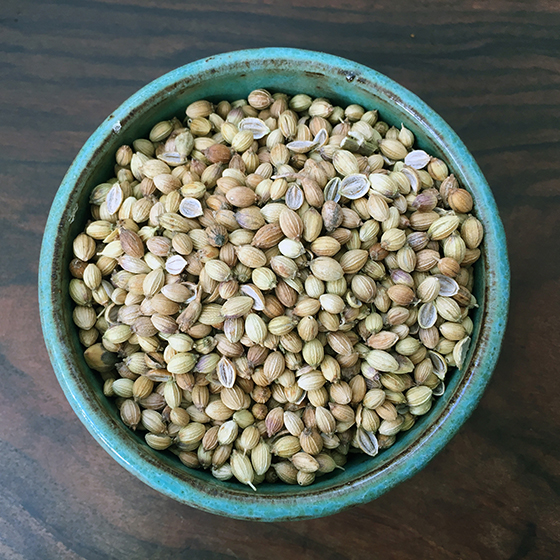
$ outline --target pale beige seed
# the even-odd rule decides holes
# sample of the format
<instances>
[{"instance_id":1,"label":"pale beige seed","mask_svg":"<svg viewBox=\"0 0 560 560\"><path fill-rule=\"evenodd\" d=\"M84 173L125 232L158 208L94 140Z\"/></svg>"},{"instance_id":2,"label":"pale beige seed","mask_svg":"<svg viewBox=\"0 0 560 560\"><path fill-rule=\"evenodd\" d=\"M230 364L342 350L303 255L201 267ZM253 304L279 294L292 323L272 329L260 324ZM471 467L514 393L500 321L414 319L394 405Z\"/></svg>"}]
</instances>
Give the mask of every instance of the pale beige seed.
<instances>
[{"instance_id":1,"label":"pale beige seed","mask_svg":"<svg viewBox=\"0 0 560 560\"><path fill-rule=\"evenodd\" d=\"M83 273L83 281L89 289L94 290L98 288L101 284L102 278L102 274L100 269L95 264L91 263L86 266L86 267Z\"/></svg>"},{"instance_id":2,"label":"pale beige seed","mask_svg":"<svg viewBox=\"0 0 560 560\"><path fill-rule=\"evenodd\" d=\"M319 340L315 339L305 343L302 350L302 354L304 361L308 364L313 367L317 367L322 361L324 356L324 350L323 346Z\"/></svg>"},{"instance_id":3,"label":"pale beige seed","mask_svg":"<svg viewBox=\"0 0 560 560\"><path fill-rule=\"evenodd\" d=\"M423 386L416 386L418 387L413 387L407 391L406 396L408 404L415 407L423 405L427 402L431 400L432 396L432 391L429 387Z\"/></svg>"},{"instance_id":4,"label":"pale beige seed","mask_svg":"<svg viewBox=\"0 0 560 560\"><path fill-rule=\"evenodd\" d=\"M129 398L124 401L121 407L120 412L121 418L125 424L132 429L135 430L142 418L140 408L137 403L133 400Z\"/></svg>"},{"instance_id":5,"label":"pale beige seed","mask_svg":"<svg viewBox=\"0 0 560 560\"><path fill-rule=\"evenodd\" d=\"M74 278L70 281L69 288L69 292L71 297L75 303L82 306L86 306L90 304L92 299L92 291L85 285L84 281L79 279Z\"/></svg>"},{"instance_id":6,"label":"pale beige seed","mask_svg":"<svg viewBox=\"0 0 560 560\"><path fill-rule=\"evenodd\" d=\"M323 221L320 213L314 208L309 208L305 213L303 217L304 225L304 229L303 236L306 242L310 243L314 241L320 235L323 225Z\"/></svg>"},{"instance_id":7,"label":"pale beige seed","mask_svg":"<svg viewBox=\"0 0 560 560\"><path fill-rule=\"evenodd\" d=\"M254 302L252 298L248 296L239 296L230 299L224 303L221 309L221 315L225 318L235 318L242 317L248 313L249 313L253 306Z\"/></svg>"},{"instance_id":8,"label":"pale beige seed","mask_svg":"<svg viewBox=\"0 0 560 560\"><path fill-rule=\"evenodd\" d=\"M418 286L417 293L418 297L424 302L430 302L434 300L438 296L440 288L440 284L438 279L432 276L431 276L420 282L422 283Z\"/></svg>"},{"instance_id":9,"label":"pale beige seed","mask_svg":"<svg viewBox=\"0 0 560 560\"><path fill-rule=\"evenodd\" d=\"M214 420L219 421L223 421L227 420L232 417L234 411L228 407L220 400L216 400L209 403L205 410L205 414Z\"/></svg>"},{"instance_id":10,"label":"pale beige seed","mask_svg":"<svg viewBox=\"0 0 560 560\"><path fill-rule=\"evenodd\" d=\"M385 139L379 141L378 144L380 150L383 155L390 159L395 160L404 160L407 155L408 155L408 151L404 145L400 141L396 140Z\"/></svg>"},{"instance_id":11,"label":"pale beige seed","mask_svg":"<svg viewBox=\"0 0 560 560\"><path fill-rule=\"evenodd\" d=\"M256 247L262 249L268 249L276 246L284 237L284 233L278 223L269 223L271 224L266 224L259 228L252 239L251 244Z\"/></svg>"},{"instance_id":12,"label":"pale beige seed","mask_svg":"<svg viewBox=\"0 0 560 560\"><path fill-rule=\"evenodd\" d=\"M395 227L384 232L381 238L381 246L388 251L397 251L403 247L406 241L406 235L404 231Z\"/></svg>"},{"instance_id":13,"label":"pale beige seed","mask_svg":"<svg viewBox=\"0 0 560 560\"><path fill-rule=\"evenodd\" d=\"M319 256L332 257L336 255L341 249L341 245L334 237L328 236L324 236L316 239L312 242L309 248L315 255Z\"/></svg>"},{"instance_id":14,"label":"pale beige seed","mask_svg":"<svg viewBox=\"0 0 560 560\"><path fill-rule=\"evenodd\" d=\"M273 467L279 479L283 482L287 484L297 484L297 476L299 471L288 461L281 461L281 462L274 464Z\"/></svg>"},{"instance_id":15,"label":"pale beige seed","mask_svg":"<svg viewBox=\"0 0 560 560\"><path fill-rule=\"evenodd\" d=\"M395 180L387 175L379 173L373 173L369 175L369 181L373 190L384 198L374 195L372 200L368 201L368 209L372 217L379 221L384 221L388 218L389 207L385 199L391 199L397 196L398 192L398 185Z\"/></svg>"},{"instance_id":16,"label":"pale beige seed","mask_svg":"<svg viewBox=\"0 0 560 560\"><path fill-rule=\"evenodd\" d=\"M217 259L209 260L205 265L206 272L210 278L218 282L223 282L228 281L231 276L231 269L227 264L222 261Z\"/></svg>"},{"instance_id":17,"label":"pale beige seed","mask_svg":"<svg viewBox=\"0 0 560 560\"><path fill-rule=\"evenodd\" d=\"M152 297L158 293L162 289L165 284L165 274L162 268L158 267L148 273L144 279L142 287L144 295L148 297Z\"/></svg>"},{"instance_id":18,"label":"pale beige seed","mask_svg":"<svg viewBox=\"0 0 560 560\"><path fill-rule=\"evenodd\" d=\"M295 240L299 240L303 234L304 228L304 223L301 217L293 210L286 208L279 214L279 225L284 235L289 238Z\"/></svg>"},{"instance_id":19,"label":"pale beige seed","mask_svg":"<svg viewBox=\"0 0 560 560\"><path fill-rule=\"evenodd\" d=\"M321 307L320 301L316 299L308 297L304 297L297 303L293 310L293 314L300 317L313 316L318 312Z\"/></svg>"},{"instance_id":20,"label":"pale beige seed","mask_svg":"<svg viewBox=\"0 0 560 560\"><path fill-rule=\"evenodd\" d=\"M393 356L387 352L382 350L372 350L367 354L366 359L369 365L380 371L385 372L392 372L396 371L399 367L397 360Z\"/></svg>"},{"instance_id":21,"label":"pale beige seed","mask_svg":"<svg viewBox=\"0 0 560 560\"><path fill-rule=\"evenodd\" d=\"M280 316L272 319L268 324L268 331L274 335L281 336L286 335L291 332L294 328L296 323L289 317L285 316Z\"/></svg>"},{"instance_id":22,"label":"pale beige seed","mask_svg":"<svg viewBox=\"0 0 560 560\"><path fill-rule=\"evenodd\" d=\"M253 132L246 130L241 130L232 138L231 145L232 149L238 152L244 152L248 150L251 146L254 139Z\"/></svg>"},{"instance_id":23,"label":"pale beige seed","mask_svg":"<svg viewBox=\"0 0 560 560\"><path fill-rule=\"evenodd\" d=\"M239 438L239 445L245 453L249 452L257 446L260 440L260 432L256 426L249 426L244 429Z\"/></svg>"},{"instance_id":24,"label":"pale beige seed","mask_svg":"<svg viewBox=\"0 0 560 560\"><path fill-rule=\"evenodd\" d=\"M144 376L139 376L134 382L132 390L134 399L143 399L148 397L152 393L154 382L148 378Z\"/></svg>"},{"instance_id":25,"label":"pale beige seed","mask_svg":"<svg viewBox=\"0 0 560 560\"><path fill-rule=\"evenodd\" d=\"M330 411L324 407L320 406L315 409L316 420L317 426L321 432L328 434L334 433L336 429L336 420Z\"/></svg>"},{"instance_id":26,"label":"pale beige seed","mask_svg":"<svg viewBox=\"0 0 560 560\"><path fill-rule=\"evenodd\" d=\"M453 341L458 341L463 339L466 335L465 329L462 324L450 322L442 323L439 328L442 335L447 339Z\"/></svg>"},{"instance_id":27,"label":"pale beige seed","mask_svg":"<svg viewBox=\"0 0 560 560\"><path fill-rule=\"evenodd\" d=\"M455 322L459 322L462 316L461 309L456 301L451 298L439 296L435 301L435 305L438 313L441 317L447 321Z\"/></svg>"},{"instance_id":28,"label":"pale beige seed","mask_svg":"<svg viewBox=\"0 0 560 560\"><path fill-rule=\"evenodd\" d=\"M398 416L395 420L383 420L380 425L378 431L379 435L389 436L393 436L397 434L400 430L404 420L402 416Z\"/></svg>"},{"instance_id":29,"label":"pale beige seed","mask_svg":"<svg viewBox=\"0 0 560 560\"><path fill-rule=\"evenodd\" d=\"M190 416L188 412L183 408L178 407L171 410L170 414L170 418L171 422L177 426L183 427L187 425L190 421Z\"/></svg>"},{"instance_id":30,"label":"pale beige seed","mask_svg":"<svg viewBox=\"0 0 560 560\"><path fill-rule=\"evenodd\" d=\"M310 262L310 266L312 273L319 279L325 281L333 281L340 280L344 274L342 267L339 262L329 257L319 257Z\"/></svg>"},{"instance_id":31,"label":"pale beige seed","mask_svg":"<svg viewBox=\"0 0 560 560\"><path fill-rule=\"evenodd\" d=\"M145 440L148 445L152 448L156 450L162 450L166 449L172 445L173 441L170 436L163 434L157 434L149 433L145 435Z\"/></svg>"},{"instance_id":32,"label":"pale beige seed","mask_svg":"<svg viewBox=\"0 0 560 560\"><path fill-rule=\"evenodd\" d=\"M371 277L363 274L357 274L352 279L351 286L353 294L355 295L357 299L365 303L371 303L375 297L377 290L375 282Z\"/></svg>"},{"instance_id":33,"label":"pale beige seed","mask_svg":"<svg viewBox=\"0 0 560 560\"><path fill-rule=\"evenodd\" d=\"M297 379L297 383L300 388L306 391L316 390L321 388L326 382L326 380L322 373L318 371L312 371L302 375Z\"/></svg>"},{"instance_id":34,"label":"pale beige seed","mask_svg":"<svg viewBox=\"0 0 560 560\"><path fill-rule=\"evenodd\" d=\"M132 333L131 326L122 324L120 325L116 325L110 328L104 333L103 338L107 341L113 344L120 344L126 342L130 337Z\"/></svg>"},{"instance_id":35,"label":"pale beige seed","mask_svg":"<svg viewBox=\"0 0 560 560\"><path fill-rule=\"evenodd\" d=\"M196 362L196 359L194 355L189 353L183 353L179 352L172 357L167 365L167 369L170 373L179 375L190 372L193 368Z\"/></svg>"},{"instance_id":36,"label":"pale beige seed","mask_svg":"<svg viewBox=\"0 0 560 560\"><path fill-rule=\"evenodd\" d=\"M240 262L249 268L254 269L265 266L267 261L265 253L261 250L256 247L253 247L249 245L239 247L237 252L237 256Z\"/></svg>"},{"instance_id":37,"label":"pale beige seed","mask_svg":"<svg viewBox=\"0 0 560 560\"><path fill-rule=\"evenodd\" d=\"M115 394L120 397L125 398L131 398L133 395L133 390L134 382L130 379L125 378L121 378L114 381L112 389Z\"/></svg>"},{"instance_id":38,"label":"pale beige seed","mask_svg":"<svg viewBox=\"0 0 560 560\"><path fill-rule=\"evenodd\" d=\"M252 449L251 454L251 460L254 470L257 475L261 475L267 472L271 465L272 456L269 445L262 441L258 444Z\"/></svg>"},{"instance_id":39,"label":"pale beige seed","mask_svg":"<svg viewBox=\"0 0 560 560\"><path fill-rule=\"evenodd\" d=\"M172 409L180 406L182 399L182 393L176 382L173 379L165 383L164 392L164 397L167 404Z\"/></svg>"},{"instance_id":40,"label":"pale beige seed","mask_svg":"<svg viewBox=\"0 0 560 560\"><path fill-rule=\"evenodd\" d=\"M319 326L317 321L313 316L308 316L302 318L297 326L298 333L303 341L307 342L312 340L316 338L318 334L319 330Z\"/></svg>"},{"instance_id":41,"label":"pale beige seed","mask_svg":"<svg viewBox=\"0 0 560 560\"><path fill-rule=\"evenodd\" d=\"M438 241L449 237L458 227L460 223L459 217L452 215L443 216L433 222L428 229L428 236L433 240Z\"/></svg>"},{"instance_id":42,"label":"pale beige seed","mask_svg":"<svg viewBox=\"0 0 560 560\"><path fill-rule=\"evenodd\" d=\"M208 101L204 100L200 100L192 103L186 108L186 115L192 119L199 117L207 117L213 112L213 108L212 104Z\"/></svg>"},{"instance_id":43,"label":"pale beige seed","mask_svg":"<svg viewBox=\"0 0 560 560\"><path fill-rule=\"evenodd\" d=\"M250 340L256 344L260 344L264 342L268 333L267 325L259 315L255 313L250 313L245 320L245 331Z\"/></svg>"},{"instance_id":44,"label":"pale beige seed","mask_svg":"<svg viewBox=\"0 0 560 560\"><path fill-rule=\"evenodd\" d=\"M300 436L300 440L301 448L307 453L314 456L318 454L322 451L323 447L323 441L320 435L316 429L306 428Z\"/></svg>"},{"instance_id":45,"label":"pale beige seed","mask_svg":"<svg viewBox=\"0 0 560 560\"><path fill-rule=\"evenodd\" d=\"M340 381L332 384L329 389L329 394L332 401L338 405L347 405L351 402L352 396L352 392L350 387L345 381Z\"/></svg>"},{"instance_id":46,"label":"pale beige seed","mask_svg":"<svg viewBox=\"0 0 560 560\"><path fill-rule=\"evenodd\" d=\"M369 256L367 251L359 249L356 249L345 252L340 260L340 264L345 274L354 274L360 271L367 261Z\"/></svg>"},{"instance_id":47,"label":"pale beige seed","mask_svg":"<svg viewBox=\"0 0 560 560\"><path fill-rule=\"evenodd\" d=\"M249 486L256 491L256 489L253 483L255 475L250 459L245 455L235 450L231 454L230 462L232 473L240 482Z\"/></svg>"},{"instance_id":48,"label":"pale beige seed","mask_svg":"<svg viewBox=\"0 0 560 560\"><path fill-rule=\"evenodd\" d=\"M341 373L341 367L338 361L334 357L327 354L324 357L320 365L320 369L325 379L331 383L336 382L340 379Z\"/></svg>"},{"instance_id":49,"label":"pale beige seed","mask_svg":"<svg viewBox=\"0 0 560 560\"><path fill-rule=\"evenodd\" d=\"M292 456L296 453L301 450L300 440L296 437L291 435L282 437L274 442L271 450L274 455L284 458L288 458Z\"/></svg>"},{"instance_id":50,"label":"pale beige seed","mask_svg":"<svg viewBox=\"0 0 560 560\"><path fill-rule=\"evenodd\" d=\"M220 393L221 399L224 404L229 408L237 411L242 410L245 401L244 397L245 393L243 391L239 386L234 384L230 387L228 387L220 380L224 386ZM232 383L225 381L229 384Z\"/></svg>"},{"instance_id":51,"label":"pale beige seed","mask_svg":"<svg viewBox=\"0 0 560 560\"><path fill-rule=\"evenodd\" d=\"M163 434L166 430L166 425L160 413L154 410L148 409L143 409L141 416L141 421L144 428L150 432L156 434Z\"/></svg>"},{"instance_id":52,"label":"pale beige seed","mask_svg":"<svg viewBox=\"0 0 560 560\"><path fill-rule=\"evenodd\" d=\"M294 278L297 274L299 270L297 263L292 259L286 256L280 255L275 255L270 260L270 265L275 274L280 277L286 279L290 279Z\"/></svg>"},{"instance_id":53,"label":"pale beige seed","mask_svg":"<svg viewBox=\"0 0 560 560\"><path fill-rule=\"evenodd\" d=\"M87 261L91 259L95 254L96 247L94 239L84 233L80 233L75 239L73 243L73 251L75 256L79 259L83 261ZM109 224L109 230L111 227Z\"/></svg>"},{"instance_id":54,"label":"pale beige seed","mask_svg":"<svg viewBox=\"0 0 560 560\"><path fill-rule=\"evenodd\" d=\"M305 253L305 249L302 243L298 241L291 239L283 239L278 245L278 249L282 255L290 258L295 259Z\"/></svg>"},{"instance_id":55,"label":"pale beige seed","mask_svg":"<svg viewBox=\"0 0 560 560\"><path fill-rule=\"evenodd\" d=\"M256 422L256 418L250 411L245 409L241 409L234 413L233 418L238 424L241 429L244 429L252 425ZM257 429L260 428L256 425Z\"/></svg>"},{"instance_id":56,"label":"pale beige seed","mask_svg":"<svg viewBox=\"0 0 560 560\"><path fill-rule=\"evenodd\" d=\"M334 155L333 160L333 164L336 169L341 175L346 176L353 174L358 174L360 171L358 163L354 154L347 150L337 150Z\"/></svg>"},{"instance_id":57,"label":"pale beige seed","mask_svg":"<svg viewBox=\"0 0 560 560\"><path fill-rule=\"evenodd\" d=\"M263 365L264 374L269 381L271 383L280 377L280 375L284 372L285 366L285 359L283 354L279 351L275 351L270 353L266 358Z\"/></svg>"},{"instance_id":58,"label":"pale beige seed","mask_svg":"<svg viewBox=\"0 0 560 560\"><path fill-rule=\"evenodd\" d=\"M284 425L290 434L294 436L299 437L304 428L303 422L299 416L295 413L286 409L283 416L284 420Z\"/></svg>"},{"instance_id":59,"label":"pale beige seed","mask_svg":"<svg viewBox=\"0 0 560 560\"><path fill-rule=\"evenodd\" d=\"M310 274L305 281L305 290L308 296L316 299L323 295L325 291L325 286L323 282L314 276Z\"/></svg>"},{"instance_id":60,"label":"pale beige seed","mask_svg":"<svg viewBox=\"0 0 560 560\"><path fill-rule=\"evenodd\" d=\"M466 245L470 249L475 249L481 244L483 237L483 227L481 223L478 219L473 216L469 216L463 223L461 227L461 235Z\"/></svg>"},{"instance_id":61,"label":"pale beige seed","mask_svg":"<svg viewBox=\"0 0 560 560\"><path fill-rule=\"evenodd\" d=\"M237 424L234 420L229 420L221 425L218 430L217 438L220 445L228 445L234 442L237 437L239 429Z\"/></svg>"},{"instance_id":62,"label":"pale beige seed","mask_svg":"<svg viewBox=\"0 0 560 560\"><path fill-rule=\"evenodd\" d=\"M255 285L260 289L266 291L273 289L277 284L277 278L273 271L268 268L261 267L253 270L252 273L252 280Z\"/></svg>"},{"instance_id":63,"label":"pale beige seed","mask_svg":"<svg viewBox=\"0 0 560 560\"><path fill-rule=\"evenodd\" d=\"M319 468L319 462L311 455L307 453L303 452L298 452L291 457L291 461L294 466L301 472L306 473L315 473Z\"/></svg>"}]
</instances>

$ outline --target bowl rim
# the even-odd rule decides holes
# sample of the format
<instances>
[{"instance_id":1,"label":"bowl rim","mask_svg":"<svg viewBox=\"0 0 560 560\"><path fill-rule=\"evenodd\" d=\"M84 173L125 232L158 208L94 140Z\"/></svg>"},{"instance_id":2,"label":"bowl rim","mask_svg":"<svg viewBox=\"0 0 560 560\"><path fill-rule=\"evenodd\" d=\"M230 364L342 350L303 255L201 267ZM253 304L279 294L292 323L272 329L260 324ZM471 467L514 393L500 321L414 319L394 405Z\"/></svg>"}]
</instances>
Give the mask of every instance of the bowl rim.
<instances>
[{"instance_id":1,"label":"bowl rim","mask_svg":"<svg viewBox=\"0 0 560 560\"><path fill-rule=\"evenodd\" d=\"M474 159L458 136L444 120L414 94L384 75L363 65L334 55L301 49L274 47L235 51L208 57L180 67L149 83L126 100L90 136L72 163L55 196L44 232L39 269L39 299L42 329L50 359L59 382L71 406L91 434L116 461L142 481L165 495L202 510L239 519L274 521L321 517L335 513L345 508L372 500L419 471L443 448L470 415L479 401L496 365L507 319L510 275L505 234L491 190ZM186 484L163 469L154 470L154 465L137 449L124 445L113 433L114 426L108 416L100 413L87 398L73 372L63 342L64 331L57 302L61 294L56 277L64 263L56 242L61 222L71 218L72 211L67 206L77 178L107 136L119 130L121 122L154 95L202 72L216 72L238 63L257 63L265 59L285 61L292 64L319 63L347 76L348 81L363 80L417 120L438 132L440 146L448 160L461 167L470 185L476 186L477 214L484 218L486 271L485 310L477 346L463 379L444 411L414 443L379 472L370 473L353 483L342 484L326 490L306 493L289 512L281 494L271 501L259 500L258 504L244 503L242 508L232 508L232 502L243 500L244 493L227 489L220 493L206 492L203 484Z\"/></svg>"}]
</instances>

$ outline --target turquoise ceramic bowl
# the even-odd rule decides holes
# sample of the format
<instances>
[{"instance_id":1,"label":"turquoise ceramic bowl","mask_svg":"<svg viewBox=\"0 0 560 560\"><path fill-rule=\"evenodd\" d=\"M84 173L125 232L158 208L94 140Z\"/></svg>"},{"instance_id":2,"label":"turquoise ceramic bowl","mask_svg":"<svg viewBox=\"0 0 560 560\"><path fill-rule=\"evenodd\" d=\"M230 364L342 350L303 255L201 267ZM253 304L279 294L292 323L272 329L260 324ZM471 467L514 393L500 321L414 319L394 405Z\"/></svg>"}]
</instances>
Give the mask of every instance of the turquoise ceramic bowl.
<instances>
[{"instance_id":1,"label":"turquoise ceramic bowl","mask_svg":"<svg viewBox=\"0 0 560 560\"><path fill-rule=\"evenodd\" d=\"M128 99L105 120L84 145L68 171L54 199L43 239L39 275L39 290L42 326L50 358L61 386L75 412L93 436L122 466L156 490L179 501L206 511L236 518L267 521L312 518L332 514L350 506L372 500L420 470L439 452L471 414L486 387L496 363L506 323L509 292L509 271L504 231L491 191L474 159L454 132L438 115L416 96L382 74L354 62L322 53L283 48L267 48L228 53L197 61L177 69L152 82ZM408 432L400 435L395 445L374 458L353 456L345 469L321 478L312 486L303 488L284 485L261 485L257 493L237 483L218 481L206 472L186 469L173 455L154 451L122 424L112 401L103 396L99 377L86 366L72 318L72 304L67 292L69 280L68 266L72 252L72 240L82 230L88 211L88 195L93 187L111 175L113 154L119 146L147 133L155 122L177 115L184 115L184 108L195 99L243 98L256 87L295 94L301 92L330 98L340 103L358 103L366 107L379 109L384 120L396 125L403 123L414 132L420 146L444 159L458 178L474 194L477 215L485 227L484 257L478 266L475 294L480 304L474 318L475 327L470 353L462 370L449 376L447 393L437 400L432 410Z\"/></svg>"}]
</instances>

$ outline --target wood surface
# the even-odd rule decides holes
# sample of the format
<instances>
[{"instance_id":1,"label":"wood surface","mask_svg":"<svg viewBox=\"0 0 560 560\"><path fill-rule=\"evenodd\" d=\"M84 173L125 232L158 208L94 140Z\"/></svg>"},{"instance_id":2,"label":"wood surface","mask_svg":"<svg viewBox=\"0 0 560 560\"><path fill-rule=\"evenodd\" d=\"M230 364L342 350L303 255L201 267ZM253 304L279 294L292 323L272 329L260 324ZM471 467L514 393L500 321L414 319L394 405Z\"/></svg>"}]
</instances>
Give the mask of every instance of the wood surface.
<instances>
[{"instance_id":1,"label":"wood surface","mask_svg":"<svg viewBox=\"0 0 560 560\"><path fill-rule=\"evenodd\" d=\"M558 374L560 318L560 159L558 155L560 132L560 4L553 0L377 0L311 0L223 0L218 2L155 0L2 0L0 18L0 558L10 560L188 558L193 560L322 559L550 559L560 557L560 418ZM40 244L49 207L64 173L85 140L111 111L140 87L179 65L219 52L258 46L290 46L320 50L350 58L383 72L423 98L457 131L477 160L492 187L507 233L512 272L510 319L499 364L480 405L460 432L424 471L373 502L322 520L263 524L224 519L186 507L156 493L124 470L99 447L71 410L53 374L42 339L37 302L37 275Z\"/></svg>"}]
</instances>

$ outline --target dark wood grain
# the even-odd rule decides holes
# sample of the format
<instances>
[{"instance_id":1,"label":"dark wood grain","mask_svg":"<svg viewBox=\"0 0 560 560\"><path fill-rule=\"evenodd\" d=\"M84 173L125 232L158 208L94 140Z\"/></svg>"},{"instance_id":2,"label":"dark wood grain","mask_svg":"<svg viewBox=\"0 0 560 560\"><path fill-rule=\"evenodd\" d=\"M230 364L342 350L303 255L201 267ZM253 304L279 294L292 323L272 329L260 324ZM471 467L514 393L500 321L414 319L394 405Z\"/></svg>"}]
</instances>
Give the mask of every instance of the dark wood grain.
<instances>
[{"instance_id":1,"label":"dark wood grain","mask_svg":"<svg viewBox=\"0 0 560 560\"><path fill-rule=\"evenodd\" d=\"M390 0L313 1L231 0L211 3L163 0L3 1L0 12L0 558L9 560L179 558L202 560L306 558L311 559L549 559L560 557L560 411L558 393L558 357L560 350L560 160L558 153L560 134L560 4L554 1ZM240 48L281 45L321 50L353 59L385 73L419 95L451 124L474 154L493 189L507 231L513 283L509 325L499 365L477 411L453 440L424 471L374 502L325 519L293 523L259 524L223 519L181 505L156 493L122 469L94 442L69 407L51 369L40 332L36 286L40 242L49 207L63 175L81 145L107 115L138 88L171 69L204 56Z\"/></svg>"}]
</instances>

